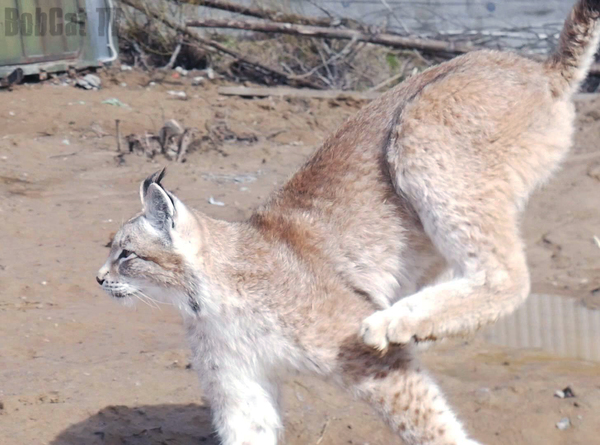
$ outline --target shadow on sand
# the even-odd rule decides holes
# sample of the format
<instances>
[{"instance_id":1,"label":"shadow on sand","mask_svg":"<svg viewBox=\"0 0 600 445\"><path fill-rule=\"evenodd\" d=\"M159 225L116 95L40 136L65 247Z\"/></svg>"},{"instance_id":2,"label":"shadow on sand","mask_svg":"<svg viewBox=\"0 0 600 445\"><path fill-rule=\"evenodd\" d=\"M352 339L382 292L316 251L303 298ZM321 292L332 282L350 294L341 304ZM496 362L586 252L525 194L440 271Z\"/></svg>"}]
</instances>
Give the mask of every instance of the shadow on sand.
<instances>
[{"instance_id":1,"label":"shadow on sand","mask_svg":"<svg viewBox=\"0 0 600 445\"><path fill-rule=\"evenodd\" d=\"M108 406L82 422L72 425L59 434L50 445L198 445L218 445L219 441L215 434L211 422L210 408L194 404L180 405L176 404L170 405L162 405L133 407L123 406Z\"/></svg>"}]
</instances>

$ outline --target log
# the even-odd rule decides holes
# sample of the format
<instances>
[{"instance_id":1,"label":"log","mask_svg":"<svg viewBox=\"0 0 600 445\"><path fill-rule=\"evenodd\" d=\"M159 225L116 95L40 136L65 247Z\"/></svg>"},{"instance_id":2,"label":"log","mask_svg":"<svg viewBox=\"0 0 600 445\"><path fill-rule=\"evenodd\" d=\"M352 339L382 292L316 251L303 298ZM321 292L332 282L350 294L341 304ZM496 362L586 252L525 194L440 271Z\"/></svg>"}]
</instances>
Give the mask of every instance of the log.
<instances>
[{"instance_id":1,"label":"log","mask_svg":"<svg viewBox=\"0 0 600 445\"><path fill-rule=\"evenodd\" d=\"M362 28L361 24L354 20L345 18L330 18L308 17L296 14L258 7L253 7L230 2L223 0L178 0L178 3L182 3L211 8L268 20L275 22L281 22L305 25L320 26L326 27L339 25L344 26L351 26L357 28Z\"/></svg>"},{"instance_id":2,"label":"log","mask_svg":"<svg viewBox=\"0 0 600 445\"><path fill-rule=\"evenodd\" d=\"M387 33L371 34L352 29L334 28L283 23L251 21L220 19L197 19L185 21L188 27L216 28L223 28L283 34L298 35L308 37L329 38L359 41L397 48L414 49L427 53L431 52L435 53L462 54L473 50L474 46L429 39L423 39L407 37Z\"/></svg>"},{"instance_id":3,"label":"log","mask_svg":"<svg viewBox=\"0 0 600 445\"><path fill-rule=\"evenodd\" d=\"M122 3L131 7L147 15L148 17L157 19L165 25L203 46L211 48L228 55L243 63L257 68L266 73L277 76L292 85L302 86L317 89L322 89L324 87L309 80L301 79L294 79L284 72L278 69L269 67L246 57L226 47L215 41L201 37L186 27L168 18L162 13L143 3L139 0L121 0Z\"/></svg>"}]
</instances>

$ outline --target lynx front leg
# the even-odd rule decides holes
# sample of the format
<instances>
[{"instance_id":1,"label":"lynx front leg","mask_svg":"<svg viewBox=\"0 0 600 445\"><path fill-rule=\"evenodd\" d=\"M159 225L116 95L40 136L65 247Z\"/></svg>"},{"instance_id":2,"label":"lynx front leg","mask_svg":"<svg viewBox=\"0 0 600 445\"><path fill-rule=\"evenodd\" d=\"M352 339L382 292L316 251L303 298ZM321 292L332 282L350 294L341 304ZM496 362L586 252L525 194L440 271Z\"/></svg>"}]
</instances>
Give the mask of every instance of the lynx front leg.
<instances>
[{"instance_id":1,"label":"lynx front leg","mask_svg":"<svg viewBox=\"0 0 600 445\"><path fill-rule=\"evenodd\" d=\"M218 380L208 383L204 380L203 385L210 401L213 412L214 423L223 445L276 445L282 426L277 406L277 388L265 382L259 382L237 375L220 375ZM202 381L206 376L201 376Z\"/></svg>"}]
</instances>

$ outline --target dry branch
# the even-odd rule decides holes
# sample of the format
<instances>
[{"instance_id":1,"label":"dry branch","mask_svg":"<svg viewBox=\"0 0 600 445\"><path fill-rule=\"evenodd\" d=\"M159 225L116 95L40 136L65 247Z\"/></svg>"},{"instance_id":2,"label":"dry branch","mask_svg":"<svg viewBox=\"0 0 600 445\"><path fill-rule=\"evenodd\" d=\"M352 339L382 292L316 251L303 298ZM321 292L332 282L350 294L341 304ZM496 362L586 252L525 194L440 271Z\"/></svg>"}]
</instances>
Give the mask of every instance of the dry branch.
<instances>
[{"instance_id":1,"label":"dry branch","mask_svg":"<svg viewBox=\"0 0 600 445\"><path fill-rule=\"evenodd\" d=\"M398 35L382 33L376 34L370 34L358 30L299 25L284 23L265 22L219 19L198 19L186 21L186 26L191 27L216 28L224 28L272 33L288 34L309 37L330 38L361 41L390 47L408 49L415 49L425 52L460 54L474 50L472 46L436 40L404 37Z\"/></svg>"},{"instance_id":2,"label":"dry branch","mask_svg":"<svg viewBox=\"0 0 600 445\"><path fill-rule=\"evenodd\" d=\"M122 3L131 7L147 15L148 17L157 19L165 25L192 40L205 47L211 48L228 55L243 63L259 69L264 72L278 77L285 80L288 84L308 87L316 89L322 89L322 86L308 80L302 79L294 79L284 72L278 69L272 68L250 59L222 45L215 41L201 37L184 26L168 18L162 13L143 3L139 0L121 0Z\"/></svg>"},{"instance_id":3,"label":"dry branch","mask_svg":"<svg viewBox=\"0 0 600 445\"><path fill-rule=\"evenodd\" d=\"M272 21L316 26L334 26L338 25L347 26L362 27L359 23L351 19L343 18L339 19L335 18L329 18L307 17L301 15L273 10L260 7L252 7L221 0L179 0L178 3L183 3L217 9Z\"/></svg>"}]
</instances>

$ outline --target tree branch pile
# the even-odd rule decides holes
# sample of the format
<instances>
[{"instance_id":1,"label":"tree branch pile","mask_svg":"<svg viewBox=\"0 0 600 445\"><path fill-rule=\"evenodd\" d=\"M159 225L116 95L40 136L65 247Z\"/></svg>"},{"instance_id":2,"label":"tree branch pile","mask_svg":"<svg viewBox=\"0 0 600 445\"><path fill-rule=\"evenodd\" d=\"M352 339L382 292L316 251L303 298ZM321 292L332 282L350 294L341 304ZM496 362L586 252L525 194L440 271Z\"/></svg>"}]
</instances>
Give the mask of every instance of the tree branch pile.
<instances>
[{"instance_id":1,"label":"tree branch pile","mask_svg":"<svg viewBox=\"0 0 600 445\"><path fill-rule=\"evenodd\" d=\"M249 72L254 72L254 80L271 79L271 83L319 89L337 89L357 86L347 81L349 70L355 69L354 61L358 52L367 44L379 45L389 51L403 51L402 56L420 60L419 64L413 64L413 73L416 66L423 68L439 61L482 48L476 44L408 36L373 30L355 20L329 17L310 17L259 7L251 7L223 0L178 0L177 5L183 4L210 8L253 18L219 19L210 18L185 20L182 24L164 13L139 0L120 0L124 4L144 13L148 18L157 20L180 36L211 53L218 53L234 60L232 66L237 76L243 77ZM209 38L193 31L192 28L218 29L231 29L289 36L291 47L307 46L307 52L312 54L309 67L302 59L303 53L299 55L287 54L288 59L295 58L294 64L283 60L265 61L258 57L247 56L247 52L234 50L232 46L220 42L218 37ZM368 87L377 89L383 86L391 86L410 73L406 63L398 65L402 70L394 69L388 80L372 80ZM592 65L591 74L600 76L600 63ZM173 56L169 65L174 64L177 57ZM172 0L165 3L173 6ZM300 43L303 39L309 43Z\"/></svg>"}]
</instances>

